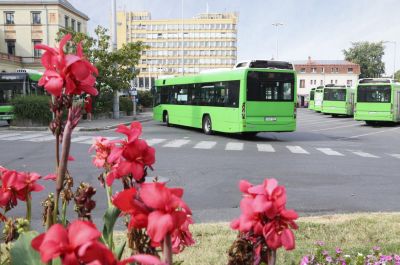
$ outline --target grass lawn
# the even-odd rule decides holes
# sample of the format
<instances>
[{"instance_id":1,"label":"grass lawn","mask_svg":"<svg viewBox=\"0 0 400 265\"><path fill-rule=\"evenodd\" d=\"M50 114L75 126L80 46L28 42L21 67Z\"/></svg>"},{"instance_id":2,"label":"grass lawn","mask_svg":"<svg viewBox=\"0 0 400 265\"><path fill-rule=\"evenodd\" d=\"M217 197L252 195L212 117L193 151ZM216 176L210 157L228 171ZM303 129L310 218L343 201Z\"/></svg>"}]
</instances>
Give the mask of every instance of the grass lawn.
<instances>
[{"instance_id":1,"label":"grass lawn","mask_svg":"<svg viewBox=\"0 0 400 265\"><path fill-rule=\"evenodd\" d=\"M332 254L336 247L341 247L346 254L362 252L366 254L371 250L373 246L380 246L383 253L387 254L394 253L400 253L400 213L363 213L361 214L339 215L334 215L314 217L305 217L298 219L299 229L295 232L296 236L296 249L290 252L286 252L282 249L278 251L278 260L277 264L287 265L298 264L302 256L315 250L314 243L319 240L325 241L326 248ZM181 254L174 256L174 261L182 261L182 265L218 265L227 263L227 251L235 238L237 233L231 230L228 223L214 223L210 224L196 224L190 227L197 245L185 249Z\"/></svg>"}]
</instances>

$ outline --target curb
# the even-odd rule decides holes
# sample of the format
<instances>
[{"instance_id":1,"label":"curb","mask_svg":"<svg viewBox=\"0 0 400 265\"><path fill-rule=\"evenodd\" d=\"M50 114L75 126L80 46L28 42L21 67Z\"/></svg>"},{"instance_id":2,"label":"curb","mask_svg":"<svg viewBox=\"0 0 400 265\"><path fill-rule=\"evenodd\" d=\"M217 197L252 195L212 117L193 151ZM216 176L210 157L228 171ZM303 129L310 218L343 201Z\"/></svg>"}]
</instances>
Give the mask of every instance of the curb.
<instances>
[{"instance_id":1,"label":"curb","mask_svg":"<svg viewBox=\"0 0 400 265\"><path fill-rule=\"evenodd\" d=\"M87 128L83 127L79 127L79 126L74 129L74 131L99 131L108 130L116 128L121 124L126 125L130 125L133 121L142 122L140 123L151 121L154 119L151 117L147 118L146 118L124 122L119 123L102 127ZM28 127L14 126L10 126L9 125L8 130L19 131L49 131L49 129L50 128L41 126L42 127Z\"/></svg>"}]
</instances>

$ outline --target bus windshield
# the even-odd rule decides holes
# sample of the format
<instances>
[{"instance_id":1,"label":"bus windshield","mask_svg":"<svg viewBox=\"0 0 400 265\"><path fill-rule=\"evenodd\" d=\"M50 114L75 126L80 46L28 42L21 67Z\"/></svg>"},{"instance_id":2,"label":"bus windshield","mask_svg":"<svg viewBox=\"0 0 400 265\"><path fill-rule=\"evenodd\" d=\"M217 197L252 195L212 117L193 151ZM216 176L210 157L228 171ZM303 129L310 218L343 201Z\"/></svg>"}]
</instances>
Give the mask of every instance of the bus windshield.
<instances>
[{"instance_id":1,"label":"bus windshield","mask_svg":"<svg viewBox=\"0 0 400 265\"><path fill-rule=\"evenodd\" d=\"M346 89L325 89L324 92L324 98L322 99L329 101L345 101L346 99Z\"/></svg>"},{"instance_id":2,"label":"bus windshield","mask_svg":"<svg viewBox=\"0 0 400 265\"><path fill-rule=\"evenodd\" d=\"M267 72L249 71L247 78L247 101L294 101L294 73L289 73Z\"/></svg>"},{"instance_id":3,"label":"bus windshield","mask_svg":"<svg viewBox=\"0 0 400 265\"><path fill-rule=\"evenodd\" d=\"M383 86L373 85L368 85L366 86L358 86L357 97L357 101L360 102L367 102L386 103L390 103L391 101L391 87L387 85Z\"/></svg>"}]
</instances>

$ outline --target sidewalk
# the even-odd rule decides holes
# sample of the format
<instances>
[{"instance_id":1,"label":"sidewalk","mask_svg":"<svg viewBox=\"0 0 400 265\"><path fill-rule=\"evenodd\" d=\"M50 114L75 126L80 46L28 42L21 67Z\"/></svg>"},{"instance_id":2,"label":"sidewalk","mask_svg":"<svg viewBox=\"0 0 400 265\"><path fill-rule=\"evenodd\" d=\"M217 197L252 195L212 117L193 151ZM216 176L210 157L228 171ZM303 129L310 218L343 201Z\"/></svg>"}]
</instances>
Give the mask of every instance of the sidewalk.
<instances>
[{"instance_id":1,"label":"sidewalk","mask_svg":"<svg viewBox=\"0 0 400 265\"><path fill-rule=\"evenodd\" d=\"M98 119L90 121L86 120L81 120L78 125L75 129L75 131L97 131L113 129L117 127L118 125L123 124L127 125L131 124L134 120L133 121L133 116L124 116L117 120L115 119ZM15 130L38 131L44 131L49 130L47 126L32 127L10 126L8 130ZM144 122L151 121L153 113L151 112L138 113L136 121L140 122Z\"/></svg>"}]
</instances>

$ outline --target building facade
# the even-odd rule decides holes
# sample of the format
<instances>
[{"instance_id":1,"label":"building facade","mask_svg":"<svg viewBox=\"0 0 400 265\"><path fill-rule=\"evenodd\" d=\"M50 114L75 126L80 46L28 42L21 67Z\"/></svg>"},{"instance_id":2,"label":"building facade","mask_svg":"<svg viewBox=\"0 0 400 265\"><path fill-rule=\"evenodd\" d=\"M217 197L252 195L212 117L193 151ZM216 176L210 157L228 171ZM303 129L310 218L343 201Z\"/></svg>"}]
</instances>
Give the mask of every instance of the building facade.
<instances>
[{"instance_id":1,"label":"building facade","mask_svg":"<svg viewBox=\"0 0 400 265\"><path fill-rule=\"evenodd\" d=\"M298 102L301 107L307 105L310 89L315 87L322 86L329 84L355 86L359 78L360 72L360 65L343 60L312 60L310 56L307 61L295 61L293 62L297 75L297 86Z\"/></svg>"},{"instance_id":2,"label":"building facade","mask_svg":"<svg viewBox=\"0 0 400 265\"><path fill-rule=\"evenodd\" d=\"M191 19L151 19L151 14L148 12L117 12L117 46L120 48L124 43L141 41L150 48L143 52L140 63L138 66L140 72L135 85L139 89L150 89L154 82L159 76L168 75L179 75L194 74L206 69L221 68L229 68L233 67L237 59L237 24L238 16L234 13L213 14L209 13L205 14L201 14Z\"/></svg>"},{"instance_id":3,"label":"building facade","mask_svg":"<svg viewBox=\"0 0 400 265\"><path fill-rule=\"evenodd\" d=\"M75 8L66 0L0 0L0 72L14 72L19 68L26 68L38 70L43 70L40 62L41 50L34 49L34 45L42 43L51 46L55 46L58 31L62 28L86 33L87 27L88 16Z\"/></svg>"}]
</instances>

